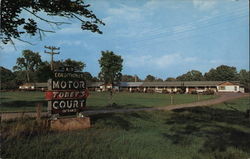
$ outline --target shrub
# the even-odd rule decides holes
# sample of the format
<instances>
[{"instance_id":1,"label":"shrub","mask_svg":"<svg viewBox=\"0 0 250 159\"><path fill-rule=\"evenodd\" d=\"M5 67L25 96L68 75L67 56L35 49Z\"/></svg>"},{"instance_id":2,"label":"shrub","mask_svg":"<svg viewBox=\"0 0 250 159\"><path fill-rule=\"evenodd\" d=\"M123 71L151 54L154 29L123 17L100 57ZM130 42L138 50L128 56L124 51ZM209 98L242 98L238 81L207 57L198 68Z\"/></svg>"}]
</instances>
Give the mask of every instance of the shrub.
<instances>
[{"instance_id":1,"label":"shrub","mask_svg":"<svg viewBox=\"0 0 250 159\"><path fill-rule=\"evenodd\" d=\"M162 93L164 94L168 94L171 93L167 90L162 90Z\"/></svg>"},{"instance_id":2,"label":"shrub","mask_svg":"<svg viewBox=\"0 0 250 159\"><path fill-rule=\"evenodd\" d=\"M178 89L176 93L179 94L184 94L186 92L184 90L180 89L179 90Z\"/></svg>"},{"instance_id":3,"label":"shrub","mask_svg":"<svg viewBox=\"0 0 250 159\"><path fill-rule=\"evenodd\" d=\"M214 95L216 93L212 90L208 90L206 91L205 91L201 94L206 95Z\"/></svg>"},{"instance_id":4,"label":"shrub","mask_svg":"<svg viewBox=\"0 0 250 159\"><path fill-rule=\"evenodd\" d=\"M154 93L154 90L153 89L149 89L148 88L147 93Z\"/></svg>"},{"instance_id":5,"label":"shrub","mask_svg":"<svg viewBox=\"0 0 250 159\"><path fill-rule=\"evenodd\" d=\"M191 93L192 94L198 94L196 90L192 90Z\"/></svg>"}]
</instances>

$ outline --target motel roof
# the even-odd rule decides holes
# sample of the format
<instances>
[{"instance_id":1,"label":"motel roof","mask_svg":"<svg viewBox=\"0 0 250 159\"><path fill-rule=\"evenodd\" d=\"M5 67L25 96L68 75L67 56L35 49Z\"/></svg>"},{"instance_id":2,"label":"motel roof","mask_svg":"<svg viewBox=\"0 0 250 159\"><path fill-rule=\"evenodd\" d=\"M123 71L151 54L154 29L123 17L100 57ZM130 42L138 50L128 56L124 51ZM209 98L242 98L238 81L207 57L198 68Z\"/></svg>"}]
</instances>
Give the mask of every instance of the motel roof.
<instances>
[{"instance_id":1,"label":"motel roof","mask_svg":"<svg viewBox=\"0 0 250 159\"><path fill-rule=\"evenodd\" d=\"M120 82L119 86L124 87L136 87L144 85L143 84L143 82Z\"/></svg>"},{"instance_id":2,"label":"motel roof","mask_svg":"<svg viewBox=\"0 0 250 159\"><path fill-rule=\"evenodd\" d=\"M144 87L179 87L183 86L186 87L184 86L193 87L202 87L206 86L208 87L217 86L223 83L228 82L226 81L168 81L164 82L145 82L141 85ZM230 83L237 85L239 85L239 82L235 81L231 82Z\"/></svg>"},{"instance_id":3,"label":"motel roof","mask_svg":"<svg viewBox=\"0 0 250 159\"><path fill-rule=\"evenodd\" d=\"M183 86L194 87L202 87L206 86L208 87L217 86L226 82L228 81L167 81L165 82L120 82L118 85L121 87L179 87ZM93 82L86 85L89 87L97 87L104 84L104 82ZM230 81L230 83L237 85L239 85L239 82L237 81Z\"/></svg>"},{"instance_id":4,"label":"motel roof","mask_svg":"<svg viewBox=\"0 0 250 159\"><path fill-rule=\"evenodd\" d=\"M243 86L237 81L167 81L163 82L120 82L118 85L121 87L183 87L181 86L188 87L203 87L208 86L206 87L218 86L224 83L228 82L233 84ZM87 82L87 87L91 88L92 87L99 87L102 85L104 85L104 82ZM42 87L46 88L47 87L47 83L26 83L25 86L30 85L28 86L33 86L42 88Z\"/></svg>"}]
</instances>

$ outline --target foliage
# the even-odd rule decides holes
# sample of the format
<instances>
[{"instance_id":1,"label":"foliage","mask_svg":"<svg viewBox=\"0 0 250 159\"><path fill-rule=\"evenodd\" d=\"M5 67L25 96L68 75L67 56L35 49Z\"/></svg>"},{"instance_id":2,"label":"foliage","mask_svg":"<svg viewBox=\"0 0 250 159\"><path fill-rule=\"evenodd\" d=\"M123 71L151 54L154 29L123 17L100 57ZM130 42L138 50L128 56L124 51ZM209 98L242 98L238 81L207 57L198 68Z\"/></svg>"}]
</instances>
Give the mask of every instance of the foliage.
<instances>
[{"instance_id":1,"label":"foliage","mask_svg":"<svg viewBox=\"0 0 250 159\"><path fill-rule=\"evenodd\" d=\"M96 77L93 77L92 80L92 82L100 82L100 79Z\"/></svg>"},{"instance_id":2,"label":"foliage","mask_svg":"<svg viewBox=\"0 0 250 159\"><path fill-rule=\"evenodd\" d=\"M18 2L15 0L4 0L1 4L1 32L3 33L2 42L6 45L10 40L13 44L12 38L22 40L21 37L22 34L27 34L31 36L39 35L41 40L43 33L50 32L54 32L40 27L43 25L39 25L39 22L43 22L52 28L55 26L59 26L63 24L69 24L65 22L53 21L49 20L48 17L57 18L67 18L68 20L73 19L77 19L82 23L81 28L83 30L88 30L93 32L102 33L99 29L98 25L104 25L104 23L99 19L88 9L90 5L86 5L83 0L65 0L61 1L55 0L38 0L34 1L34 0L29 1L25 0L19 0ZM21 14L26 13L31 16L28 17L22 17ZM46 14L46 16L40 16L40 13Z\"/></svg>"},{"instance_id":3,"label":"foliage","mask_svg":"<svg viewBox=\"0 0 250 159\"><path fill-rule=\"evenodd\" d=\"M214 90L207 90L201 93L204 95L214 95L215 94Z\"/></svg>"},{"instance_id":4,"label":"foliage","mask_svg":"<svg viewBox=\"0 0 250 159\"><path fill-rule=\"evenodd\" d=\"M84 76L86 81L92 81L93 77L92 77L91 73L87 72L83 72Z\"/></svg>"},{"instance_id":5,"label":"foliage","mask_svg":"<svg viewBox=\"0 0 250 159\"><path fill-rule=\"evenodd\" d=\"M234 81L238 80L238 77L236 67L232 67L224 65L220 65L222 66L218 66L216 69L212 69L204 75L205 79L209 81Z\"/></svg>"},{"instance_id":6,"label":"foliage","mask_svg":"<svg viewBox=\"0 0 250 159\"><path fill-rule=\"evenodd\" d=\"M119 82L121 79L122 75L121 73L123 65L122 67L123 60L122 57L115 54L111 51L102 51L102 56L99 60L99 62L101 70L99 74L99 78L107 84L108 83L112 84L115 82Z\"/></svg>"},{"instance_id":7,"label":"foliage","mask_svg":"<svg viewBox=\"0 0 250 159\"><path fill-rule=\"evenodd\" d=\"M201 81L203 80L203 76L201 72L196 70L192 70L188 72L187 73L177 77L176 79L179 81Z\"/></svg>"},{"instance_id":8,"label":"foliage","mask_svg":"<svg viewBox=\"0 0 250 159\"><path fill-rule=\"evenodd\" d=\"M0 67L0 87L1 91L3 89L13 89L17 88L17 83L16 85L15 77L16 77L14 73L10 70L1 66Z\"/></svg>"},{"instance_id":9,"label":"foliage","mask_svg":"<svg viewBox=\"0 0 250 159\"><path fill-rule=\"evenodd\" d=\"M40 65L39 65L37 70L35 74L35 82L47 82L50 77L51 79L52 75L51 67L49 63L50 62L44 61L46 62L41 62Z\"/></svg>"},{"instance_id":10,"label":"foliage","mask_svg":"<svg viewBox=\"0 0 250 159\"><path fill-rule=\"evenodd\" d=\"M15 75L15 80L18 86L20 86L20 85L25 83L26 81L27 83L26 71L16 71L12 73L16 74Z\"/></svg>"},{"instance_id":11,"label":"foliage","mask_svg":"<svg viewBox=\"0 0 250 159\"><path fill-rule=\"evenodd\" d=\"M135 80L136 77L131 75L122 75L121 80L121 81L126 82L135 82L136 78Z\"/></svg>"},{"instance_id":12,"label":"foliage","mask_svg":"<svg viewBox=\"0 0 250 159\"><path fill-rule=\"evenodd\" d=\"M151 75L147 75L144 81L147 82L152 82L156 80L156 77L155 77Z\"/></svg>"},{"instance_id":13,"label":"foliage","mask_svg":"<svg viewBox=\"0 0 250 159\"><path fill-rule=\"evenodd\" d=\"M168 77L165 81L176 81L176 79L172 77Z\"/></svg>"},{"instance_id":14,"label":"foliage","mask_svg":"<svg viewBox=\"0 0 250 159\"><path fill-rule=\"evenodd\" d=\"M86 64L80 61L76 61L69 58L65 60L54 61L53 66L54 64L54 68L55 70L60 69L63 67L70 66L70 67L74 67L75 69L75 71L81 71L85 68Z\"/></svg>"},{"instance_id":15,"label":"foliage","mask_svg":"<svg viewBox=\"0 0 250 159\"><path fill-rule=\"evenodd\" d=\"M158 78L154 81L159 82L163 82L163 79L159 78Z\"/></svg>"},{"instance_id":16,"label":"foliage","mask_svg":"<svg viewBox=\"0 0 250 159\"><path fill-rule=\"evenodd\" d=\"M15 77L14 73L12 73L12 71L8 69L1 66L0 65L0 70L1 78L0 76L1 80L2 84L3 83L14 79Z\"/></svg>"},{"instance_id":17,"label":"foliage","mask_svg":"<svg viewBox=\"0 0 250 159\"><path fill-rule=\"evenodd\" d=\"M16 63L17 65L13 67L13 70L25 71L26 73L26 78L27 82L29 82L31 81L30 77L30 73L36 71L38 67L42 61L41 62L41 57L37 51L37 53L30 50L23 50L22 55L22 57L17 58Z\"/></svg>"},{"instance_id":18,"label":"foliage","mask_svg":"<svg viewBox=\"0 0 250 159\"><path fill-rule=\"evenodd\" d=\"M239 74L239 78L241 85L242 83L244 87L246 92L249 92L250 90L250 71L245 71L247 70L243 69L241 70L240 70Z\"/></svg>"},{"instance_id":19,"label":"foliage","mask_svg":"<svg viewBox=\"0 0 250 159\"><path fill-rule=\"evenodd\" d=\"M29 50L24 50L23 53L23 57L17 58L17 65L13 67L13 69L18 71L14 72L17 78L16 79L17 83L20 84L27 82L47 82L49 78L51 78L53 72L51 70L50 63L46 61L41 61L40 55ZM85 68L86 64L82 62L69 59L64 60L66 61L54 61L54 67L55 69L59 69L60 67L69 66L74 67L76 71L81 71ZM86 76L89 76L86 78L92 78L91 74L87 73ZM26 73L26 79L25 76L24 76Z\"/></svg>"},{"instance_id":20,"label":"foliage","mask_svg":"<svg viewBox=\"0 0 250 159\"><path fill-rule=\"evenodd\" d=\"M41 62L36 72L35 79L36 82L47 82L50 77L51 79L52 73L51 68L49 62L45 61L46 62ZM68 59L60 61L54 61L54 65L53 63L55 69L60 69L62 67L69 66L74 67L75 71L82 71L85 67L86 66L84 62L72 60L69 57Z\"/></svg>"},{"instance_id":21,"label":"foliage","mask_svg":"<svg viewBox=\"0 0 250 159\"><path fill-rule=\"evenodd\" d=\"M69 66L74 67L75 71L82 71L86 66L86 64L80 61L71 60L69 57L67 60L66 58L65 62L64 60L62 64L65 66Z\"/></svg>"},{"instance_id":22,"label":"foliage","mask_svg":"<svg viewBox=\"0 0 250 159\"><path fill-rule=\"evenodd\" d=\"M193 90L192 89L191 94L197 94L199 93L195 90Z\"/></svg>"},{"instance_id":23,"label":"foliage","mask_svg":"<svg viewBox=\"0 0 250 159\"><path fill-rule=\"evenodd\" d=\"M164 89L163 91L162 89L162 93L165 94L169 94L170 92L169 91Z\"/></svg>"}]
</instances>

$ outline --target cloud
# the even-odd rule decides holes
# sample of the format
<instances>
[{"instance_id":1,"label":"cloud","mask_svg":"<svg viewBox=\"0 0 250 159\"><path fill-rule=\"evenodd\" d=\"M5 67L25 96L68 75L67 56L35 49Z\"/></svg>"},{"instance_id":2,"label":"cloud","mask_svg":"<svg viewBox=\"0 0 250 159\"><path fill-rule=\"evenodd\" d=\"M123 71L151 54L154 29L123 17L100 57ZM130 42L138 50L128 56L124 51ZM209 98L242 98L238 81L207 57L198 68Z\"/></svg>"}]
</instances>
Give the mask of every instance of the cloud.
<instances>
[{"instance_id":1,"label":"cloud","mask_svg":"<svg viewBox=\"0 0 250 159\"><path fill-rule=\"evenodd\" d=\"M197 8L201 10L209 10L213 8L216 4L217 2L214 0L193 0L193 4L195 8Z\"/></svg>"},{"instance_id":2,"label":"cloud","mask_svg":"<svg viewBox=\"0 0 250 159\"><path fill-rule=\"evenodd\" d=\"M173 53L175 54L170 54L156 57L156 56L151 55L133 56L125 56L125 66L133 68L145 68L150 67L156 69L161 69L178 64L181 64L189 62L196 62L198 59L195 57L185 57L178 53Z\"/></svg>"},{"instance_id":3,"label":"cloud","mask_svg":"<svg viewBox=\"0 0 250 159\"><path fill-rule=\"evenodd\" d=\"M78 46L82 45L86 46L86 45L83 41L77 40L61 40L57 42L57 46L67 45L70 46Z\"/></svg>"},{"instance_id":4,"label":"cloud","mask_svg":"<svg viewBox=\"0 0 250 159\"><path fill-rule=\"evenodd\" d=\"M76 25L78 24L71 24L73 25L68 26L70 25L66 25L65 28L60 29L57 33L57 34L66 35L70 34L70 35L74 34L78 34L83 33L83 29L82 31L80 24Z\"/></svg>"},{"instance_id":5,"label":"cloud","mask_svg":"<svg viewBox=\"0 0 250 159\"><path fill-rule=\"evenodd\" d=\"M20 52L16 50L21 50L30 45L30 44L14 39L13 38L14 45L10 44L10 43L2 45L1 44L0 52L5 54L6 53L13 53Z\"/></svg>"},{"instance_id":6,"label":"cloud","mask_svg":"<svg viewBox=\"0 0 250 159\"><path fill-rule=\"evenodd\" d=\"M108 14L113 15L111 16L115 16L122 19L123 20L127 20L129 21L134 20L132 21L136 20L140 20L142 18L141 9L135 7L131 7L126 5L120 5L120 7L118 8L109 8L108 10Z\"/></svg>"},{"instance_id":7,"label":"cloud","mask_svg":"<svg viewBox=\"0 0 250 159\"><path fill-rule=\"evenodd\" d=\"M173 27L173 31L175 31L172 33L179 33L184 32L195 29L196 28L194 24L186 24L184 25L180 25Z\"/></svg>"}]
</instances>

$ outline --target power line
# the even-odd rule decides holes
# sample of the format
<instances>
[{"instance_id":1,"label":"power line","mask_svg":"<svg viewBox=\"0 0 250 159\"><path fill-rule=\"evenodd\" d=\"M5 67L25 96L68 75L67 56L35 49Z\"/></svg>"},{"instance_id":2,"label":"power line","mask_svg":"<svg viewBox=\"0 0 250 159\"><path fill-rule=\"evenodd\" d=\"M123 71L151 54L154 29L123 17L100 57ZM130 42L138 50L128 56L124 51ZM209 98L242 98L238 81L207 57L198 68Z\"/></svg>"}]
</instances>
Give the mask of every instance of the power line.
<instances>
[{"instance_id":1,"label":"power line","mask_svg":"<svg viewBox=\"0 0 250 159\"><path fill-rule=\"evenodd\" d=\"M249 16L247 15L242 15L242 16L231 18L230 20L226 20L218 22L212 23L208 23L208 25L201 26L197 27L193 27L185 30L175 31L176 32L170 31L168 31L164 33L158 34L153 35L153 37L148 37L143 39L131 41L132 45L146 41L147 41L151 40L150 41L158 39L165 37L169 37L178 35L199 30L206 28L208 28L212 26L220 25L220 24L229 22L235 20L239 20L240 18L244 18Z\"/></svg>"},{"instance_id":2,"label":"power line","mask_svg":"<svg viewBox=\"0 0 250 159\"><path fill-rule=\"evenodd\" d=\"M158 34L156 33L160 34L163 33L167 31L167 32L169 31L165 29L172 28L178 26L183 26L183 27L187 25L196 25L209 23L209 21L214 20L218 20L222 18L228 18L230 13L234 13L233 17L234 16L241 15L241 14L246 12L247 10L248 12L248 8L246 7L244 8L238 8L234 10L232 11L234 12L229 12L221 14L216 13L218 14L216 14L211 16L212 17L202 18L197 20L193 22L190 22L178 25L173 25L162 28L155 29L145 32L142 33L151 34Z\"/></svg>"}]
</instances>

